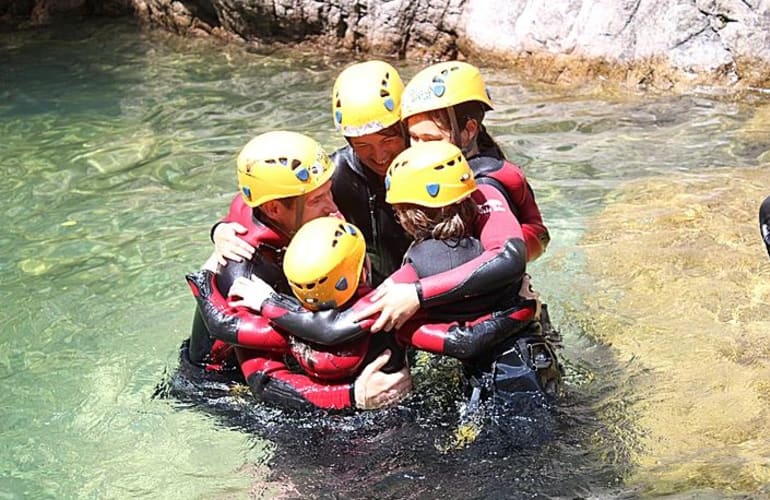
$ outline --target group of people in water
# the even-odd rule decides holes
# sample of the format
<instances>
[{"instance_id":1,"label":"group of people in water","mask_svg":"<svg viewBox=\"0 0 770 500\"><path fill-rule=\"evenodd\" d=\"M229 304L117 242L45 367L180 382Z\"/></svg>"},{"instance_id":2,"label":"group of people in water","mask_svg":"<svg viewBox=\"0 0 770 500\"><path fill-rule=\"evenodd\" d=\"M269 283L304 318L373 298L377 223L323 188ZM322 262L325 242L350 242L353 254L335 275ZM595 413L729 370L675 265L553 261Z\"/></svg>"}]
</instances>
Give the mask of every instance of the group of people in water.
<instances>
[{"instance_id":1,"label":"group of people in water","mask_svg":"<svg viewBox=\"0 0 770 500\"><path fill-rule=\"evenodd\" d=\"M191 335L182 346L182 362L205 373L224 374L248 384L256 399L288 408L375 409L399 402L411 389L410 355L415 349L460 359L472 399L484 398L501 391L537 392L552 397L559 393L562 369L544 328L548 328L547 311L530 285L526 264L544 253L550 238L532 190L521 168L508 161L482 123L492 103L479 69L465 62L451 61L427 66L404 85L396 69L387 62L374 60L351 65L338 75L332 91L333 120L348 144L329 156L315 139L293 131L270 131L253 138L237 155L238 191L226 216L211 229L214 251L201 270L186 276L198 304Z\"/></svg>"}]
</instances>

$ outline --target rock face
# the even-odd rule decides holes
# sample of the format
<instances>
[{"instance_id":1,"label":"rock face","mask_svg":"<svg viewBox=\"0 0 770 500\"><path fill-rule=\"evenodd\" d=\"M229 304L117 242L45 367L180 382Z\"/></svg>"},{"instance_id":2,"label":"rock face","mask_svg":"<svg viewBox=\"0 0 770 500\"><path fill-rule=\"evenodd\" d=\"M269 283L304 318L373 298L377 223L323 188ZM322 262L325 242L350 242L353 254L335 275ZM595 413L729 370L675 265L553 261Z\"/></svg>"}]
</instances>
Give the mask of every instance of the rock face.
<instances>
[{"instance_id":1,"label":"rock face","mask_svg":"<svg viewBox=\"0 0 770 500\"><path fill-rule=\"evenodd\" d=\"M533 73L541 78L558 79L565 73L582 73L586 76L625 73L629 83L651 83L666 86L681 82L733 85L742 80L746 85L766 85L770 80L770 0L570 0L559 2L540 2L533 0L516 0L496 1L470 0L464 10L463 43L468 51L493 53L503 58L519 59L523 56L531 55L551 63L542 68L530 68ZM497 30L488 30L489 19L496 19Z\"/></svg>"},{"instance_id":2,"label":"rock face","mask_svg":"<svg viewBox=\"0 0 770 500\"><path fill-rule=\"evenodd\" d=\"M135 16L148 25L162 27L182 35L209 36L252 44L312 42L334 49L397 57L441 59L467 57L489 64L500 63L511 65L542 81L570 83L598 79L623 82L631 86L665 88L703 84L732 87L770 87L770 0L564 0L548 2L536 0L103 0L0 0L0 18L37 11L29 16L38 20L73 9L111 12L133 10Z\"/></svg>"}]
</instances>

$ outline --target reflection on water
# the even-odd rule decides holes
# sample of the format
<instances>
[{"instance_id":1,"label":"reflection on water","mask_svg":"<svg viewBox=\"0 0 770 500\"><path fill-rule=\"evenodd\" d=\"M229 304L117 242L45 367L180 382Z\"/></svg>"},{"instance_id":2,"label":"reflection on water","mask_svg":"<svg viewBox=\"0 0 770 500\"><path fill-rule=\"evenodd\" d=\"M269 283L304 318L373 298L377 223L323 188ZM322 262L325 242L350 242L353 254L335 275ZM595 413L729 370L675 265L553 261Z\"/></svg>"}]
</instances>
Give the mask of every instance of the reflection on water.
<instances>
[{"instance_id":1,"label":"reflection on water","mask_svg":"<svg viewBox=\"0 0 770 500\"><path fill-rule=\"evenodd\" d=\"M393 412L360 417L366 426L340 420L271 429L269 416L245 402L252 418L246 426L179 400L153 397L156 386L176 369L178 344L188 335L193 303L182 277L209 252L208 228L224 211L235 189L233 161L240 147L255 134L279 127L310 133L331 150L344 143L332 128L328 102L332 80L346 62L295 52L258 54L206 42L138 32L131 26L92 23L0 35L0 301L0 376L4 382L0 396L1 494L10 497L124 497L363 496L362 484L391 497L486 496L632 496L637 492L696 494L766 491L768 482L767 405L767 261L755 225L757 205L767 195L770 106L760 95L726 98L704 92L683 96L643 96L577 92L526 85L507 71L486 69L496 109L485 121L508 155L525 167L553 237L548 253L529 269L564 337L567 393L555 408L538 417L494 418L473 440L458 430L456 398L425 408L442 393L426 379L414 399ZM420 68L398 63L407 79Z\"/></svg>"}]
</instances>

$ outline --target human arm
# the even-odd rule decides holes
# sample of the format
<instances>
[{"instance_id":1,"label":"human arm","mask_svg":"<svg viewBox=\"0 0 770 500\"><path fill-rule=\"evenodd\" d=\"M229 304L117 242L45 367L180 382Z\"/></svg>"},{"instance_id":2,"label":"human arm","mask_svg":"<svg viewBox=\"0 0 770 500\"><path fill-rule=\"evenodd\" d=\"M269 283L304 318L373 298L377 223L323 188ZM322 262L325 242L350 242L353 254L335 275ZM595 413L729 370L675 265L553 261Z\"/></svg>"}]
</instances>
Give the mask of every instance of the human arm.
<instances>
[{"instance_id":1,"label":"human arm","mask_svg":"<svg viewBox=\"0 0 770 500\"><path fill-rule=\"evenodd\" d=\"M214 254L219 265L226 267L228 260L236 262L252 259L256 248L244 238L247 232L246 226L251 218L252 211L244 202L240 194L237 194L231 202L228 214L214 225L211 230L210 236L214 246Z\"/></svg>"},{"instance_id":2,"label":"human arm","mask_svg":"<svg viewBox=\"0 0 770 500\"><path fill-rule=\"evenodd\" d=\"M463 360L476 358L501 341L520 332L529 326L533 320L539 319L541 306L538 294L531 289L529 279L524 277L516 304L505 310L479 316L471 321L422 324L415 321L408 321L397 333L398 340L421 350L447 355Z\"/></svg>"},{"instance_id":3,"label":"human arm","mask_svg":"<svg viewBox=\"0 0 770 500\"><path fill-rule=\"evenodd\" d=\"M286 336L275 330L268 320L244 308L237 308L231 307L226 298L219 290L217 286L215 273L209 270L203 270L186 275L187 282L198 304L202 319L211 337L239 346L269 350L277 352L287 352L289 345Z\"/></svg>"},{"instance_id":4,"label":"human arm","mask_svg":"<svg viewBox=\"0 0 770 500\"><path fill-rule=\"evenodd\" d=\"M350 319L355 313L355 308L364 306L370 303L366 297L356 303L349 309L332 309L317 311L306 310L296 298L277 293L256 276L252 276L251 279L241 278L236 279L228 294L239 299L231 301L229 305L247 307L257 312L263 317L268 319L277 327L304 341L324 346L332 346L350 342L367 336L372 320L357 323Z\"/></svg>"},{"instance_id":5,"label":"human arm","mask_svg":"<svg viewBox=\"0 0 770 500\"><path fill-rule=\"evenodd\" d=\"M344 409L348 408L371 409L383 407L397 402L411 389L411 377L407 367L395 373L385 373L380 370L388 361L390 353L386 351L369 364L353 382L339 383L324 383L313 379L306 374L291 372L280 355L260 353L244 349L235 349L244 376L253 393L258 399L285 407L306 410L314 407L326 409Z\"/></svg>"},{"instance_id":6,"label":"human arm","mask_svg":"<svg viewBox=\"0 0 770 500\"><path fill-rule=\"evenodd\" d=\"M501 183L510 196L510 200L514 205L513 209L522 229L523 238L526 244L528 261L533 261L544 253L550 241L550 235L544 223L540 209L535 199L534 192L529 184L523 170L518 166L507 161L502 168L491 173L490 177Z\"/></svg>"},{"instance_id":7,"label":"human arm","mask_svg":"<svg viewBox=\"0 0 770 500\"><path fill-rule=\"evenodd\" d=\"M472 198L483 208L475 229L484 250L479 256L447 271L427 276L422 276L412 284L396 285L387 281L379 287L372 306L364 310L360 315L365 318L380 313L379 317L371 327L372 332L384 328L398 328L420 308L428 308L459 301L486 293L490 290L518 282L524 274L526 263L526 250L520 226L501 192L492 186L480 185Z\"/></svg>"}]
</instances>

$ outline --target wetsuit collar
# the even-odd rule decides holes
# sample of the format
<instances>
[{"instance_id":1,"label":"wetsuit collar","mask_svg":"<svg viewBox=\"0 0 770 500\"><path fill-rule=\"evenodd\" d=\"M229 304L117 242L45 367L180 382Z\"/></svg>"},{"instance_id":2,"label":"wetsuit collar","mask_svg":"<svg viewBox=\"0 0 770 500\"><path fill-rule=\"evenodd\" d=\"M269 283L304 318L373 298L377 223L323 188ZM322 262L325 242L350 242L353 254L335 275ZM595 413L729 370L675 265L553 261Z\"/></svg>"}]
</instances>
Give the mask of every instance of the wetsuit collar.
<instances>
[{"instance_id":1,"label":"wetsuit collar","mask_svg":"<svg viewBox=\"0 0 770 500\"><path fill-rule=\"evenodd\" d=\"M273 222L268 219L258 210L254 209L252 212L252 217L255 224L261 227L262 232L258 246L264 246L279 253L283 253L291 238L286 232L277 227Z\"/></svg>"}]
</instances>

